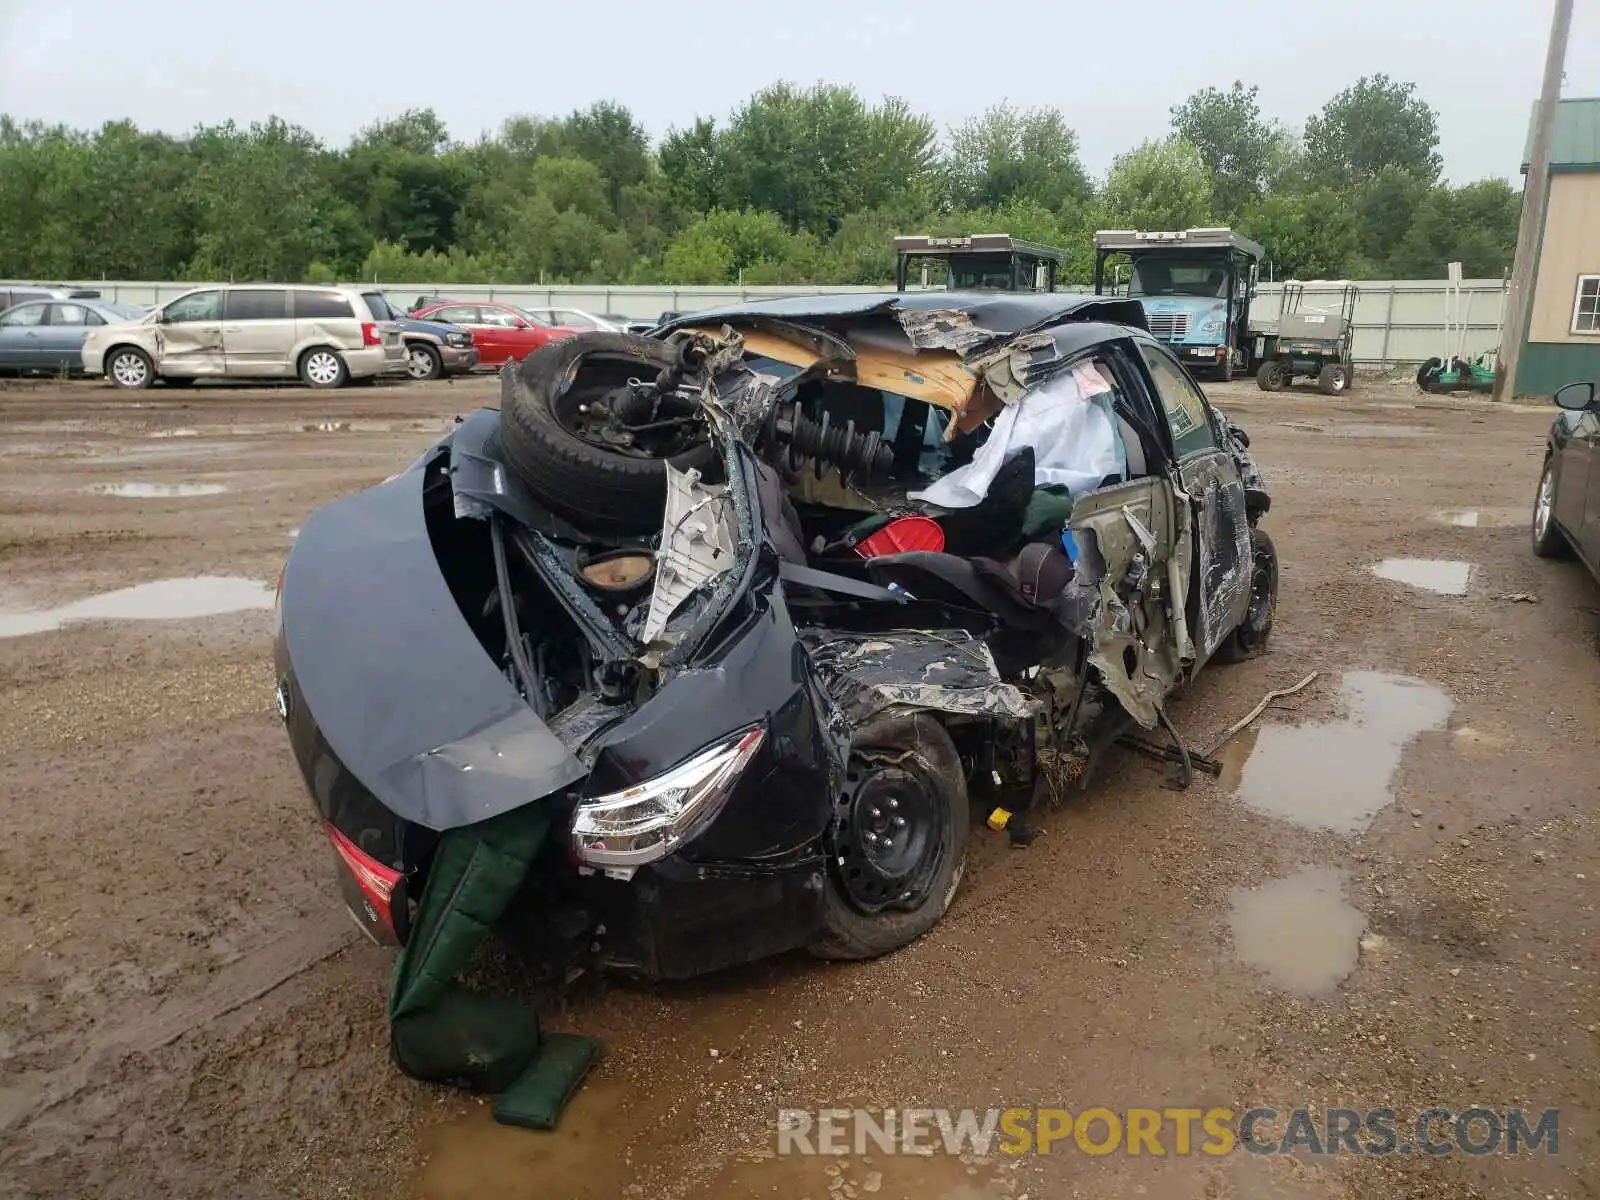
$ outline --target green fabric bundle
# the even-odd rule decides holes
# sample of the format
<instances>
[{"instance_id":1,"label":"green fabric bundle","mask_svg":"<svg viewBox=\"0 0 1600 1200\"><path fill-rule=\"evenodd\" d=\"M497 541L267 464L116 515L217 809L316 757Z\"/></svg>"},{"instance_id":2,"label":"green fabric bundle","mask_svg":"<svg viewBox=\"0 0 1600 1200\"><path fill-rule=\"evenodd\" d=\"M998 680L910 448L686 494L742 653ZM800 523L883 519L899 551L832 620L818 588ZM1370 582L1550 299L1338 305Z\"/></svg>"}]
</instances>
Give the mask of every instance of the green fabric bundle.
<instances>
[{"instance_id":1,"label":"green fabric bundle","mask_svg":"<svg viewBox=\"0 0 1600 1200\"><path fill-rule=\"evenodd\" d=\"M542 1035L537 1013L517 1001L469 992L455 981L519 890L549 832L550 818L545 804L531 804L495 818L442 834L407 944L396 964L389 1006L392 1052L399 1068L414 1079L453 1083L474 1091L497 1094L494 1116L504 1123L551 1129L570 1095L599 1053L593 1038L567 1034Z\"/></svg>"}]
</instances>

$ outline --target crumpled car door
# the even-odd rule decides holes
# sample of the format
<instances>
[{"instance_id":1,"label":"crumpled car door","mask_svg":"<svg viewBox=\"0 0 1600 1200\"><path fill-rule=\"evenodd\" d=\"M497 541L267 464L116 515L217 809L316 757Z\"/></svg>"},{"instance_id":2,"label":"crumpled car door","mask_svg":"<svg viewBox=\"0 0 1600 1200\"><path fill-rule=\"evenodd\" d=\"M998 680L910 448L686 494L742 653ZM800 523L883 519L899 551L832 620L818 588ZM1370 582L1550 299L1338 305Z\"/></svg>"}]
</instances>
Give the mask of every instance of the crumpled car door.
<instances>
[{"instance_id":1,"label":"crumpled car door","mask_svg":"<svg viewBox=\"0 0 1600 1200\"><path fill-rule=\"evenodd\" d=\"M1190 599L1189 612L1196 664L1203 664L1244 617L1249 601L1252 570L1252 551L1243 480L1201 392L1174 358L1159 346L1142 342L1138 344L1154 383L1172 438L1182 488L1194 506L1196 564L1194 594Z\"/></svg>"},{"instance_id":2,"label":"crumpled car door","mask_svg":"<svg viewBox=\"0 0 1600 1200\"><path fill-rule=\"evenodd\" d=\"M1088 492L1075 501L1069 521L1077 548L1076 582L1097 592L1090 628L1091 653L1088 660L1126 711L1146 729L1155 727L1163 699L1175 687L1194 651L1188 635L1184 601L1189 591L1192 533L1189 512L1166 477L1150 476Z\"/></svg>"},{"instance_id":3,"label":"crumpled car door","mask_svg":"<svg viewBox=\"0 0 1600 1200\"><path fill-rule=\"evenodd\" d=\"M222 292L207 291L184 296L166 307L164 320L153 329L158 370L180 376L221 375L225 372L222 318Z\"/></svg>"},{"instance_id":4,"label":"crumpled car door","mask_svg":"<svg viewBox=\"0 0 1600 1200\"><path fill-rule=\"evenodd\" d=\"M1204 663L1243 618L1249 602L1253 560L1249 526L1246 514L1244 487L1230 456L1220 449L1191 455L1180 461L1180 477L1195 509L1199 571L1191 612L1192 635L1196 644L1196 663Z\"/></svg>"}]
</instances>

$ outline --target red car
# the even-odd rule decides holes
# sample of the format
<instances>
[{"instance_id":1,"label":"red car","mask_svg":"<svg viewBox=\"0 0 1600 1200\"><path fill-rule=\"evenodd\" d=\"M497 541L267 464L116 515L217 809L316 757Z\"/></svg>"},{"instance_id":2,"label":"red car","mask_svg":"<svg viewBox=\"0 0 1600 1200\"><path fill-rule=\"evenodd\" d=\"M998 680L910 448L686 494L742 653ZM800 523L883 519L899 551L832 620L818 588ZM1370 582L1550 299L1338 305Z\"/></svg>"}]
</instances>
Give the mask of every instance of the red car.
<instances>
[{"instance_id":1,"label":"red car","mask_svg":"<svg viewBox=\"0 0 1600 1200\"><path fill-rule=\"evenodd\" d=\"M531 352L550 341L577 333L577 329L550 324L512 305L490 302L437 301L407 314L416 319L457 324L469 330L479 356L479 365L497 367L508 361L519 361Z\"/></svg>"}]
</instances>

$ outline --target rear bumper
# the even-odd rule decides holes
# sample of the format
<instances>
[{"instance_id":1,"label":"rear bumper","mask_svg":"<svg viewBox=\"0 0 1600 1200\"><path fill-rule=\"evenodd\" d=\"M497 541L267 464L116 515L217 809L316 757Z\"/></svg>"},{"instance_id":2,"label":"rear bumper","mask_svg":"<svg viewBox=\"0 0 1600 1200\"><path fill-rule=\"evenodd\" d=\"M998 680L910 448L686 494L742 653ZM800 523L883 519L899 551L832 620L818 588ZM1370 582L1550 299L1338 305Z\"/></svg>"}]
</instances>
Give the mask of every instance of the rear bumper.
<instances>
[{"instance_id":1,"label":"rear bumper","mask_svg":"<svg viewBox=\"0 0 1600 1200\"><path fill-rule=\"evenodd\" d=\"M406 353L403 341L392 347L382 346L345 350L342 356L351 378L366 378L387 374L405 374L407 367Z\"/></svg>"},{"instance_id":2,"label":"rear bumper","mask_svg":"<svg viewBox=\"0 0 1600 1200\"><path fill-rule=\"evenodd\" d=\"M580 896L606 930L601 946L607 971L651 979L686 979L804 947L820 932L824 862L814 855L779 866L698 864L675 855L641 870L629 883L593 876L581 881Z\"/></svg>"},{"instance_id":3,"label":"rear bumper","mask_svg":"<svg viewBox=\"0 0 1600 1200\"><path fill-rule=\"evenodd\" d=\"M476 368L479 363L479 355L475 346L459 347L440 345L439 350L443 372L447 375L466 373Z\"/></svg>"}]
</instances>

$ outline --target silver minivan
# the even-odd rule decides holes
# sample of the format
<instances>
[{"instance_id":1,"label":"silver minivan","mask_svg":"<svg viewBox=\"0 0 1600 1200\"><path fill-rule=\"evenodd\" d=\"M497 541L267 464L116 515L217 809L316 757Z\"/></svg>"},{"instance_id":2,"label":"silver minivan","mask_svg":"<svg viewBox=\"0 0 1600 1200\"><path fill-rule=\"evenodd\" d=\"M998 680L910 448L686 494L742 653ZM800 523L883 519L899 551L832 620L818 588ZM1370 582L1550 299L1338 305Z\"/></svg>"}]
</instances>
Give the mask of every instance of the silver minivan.
<instances>
[{"instance_id":1,"label":"silver minivan","mask_svg":"<svg viewBox=\"0 0 1600 1200\"><path fill-rule=\"evenodd\" d=\"M177 297L136 324L93 329L83 345L84 373L105 376L115 387L144 388L159 378L174 383L203 379L299 379L312 388L336 388L353 378L406 373L406 351L398 324L376 318L357 288L333 286L251 284L201 288Z\"/></svg>"}]
</instances>

